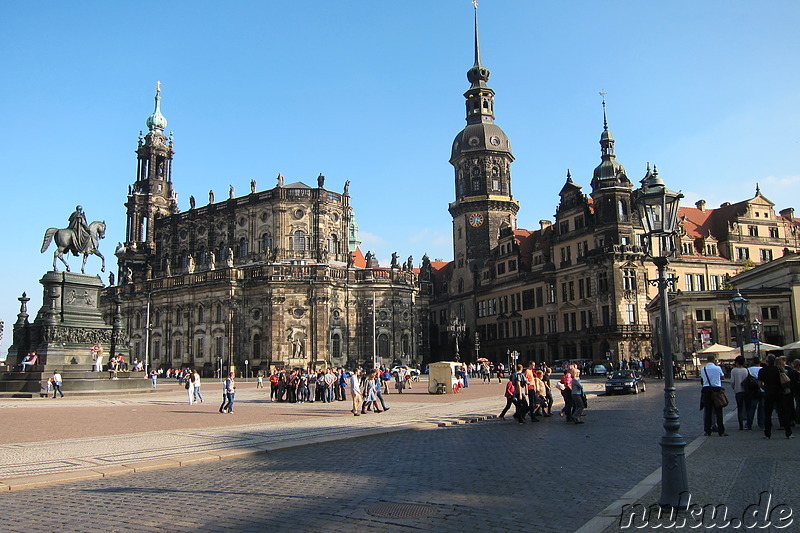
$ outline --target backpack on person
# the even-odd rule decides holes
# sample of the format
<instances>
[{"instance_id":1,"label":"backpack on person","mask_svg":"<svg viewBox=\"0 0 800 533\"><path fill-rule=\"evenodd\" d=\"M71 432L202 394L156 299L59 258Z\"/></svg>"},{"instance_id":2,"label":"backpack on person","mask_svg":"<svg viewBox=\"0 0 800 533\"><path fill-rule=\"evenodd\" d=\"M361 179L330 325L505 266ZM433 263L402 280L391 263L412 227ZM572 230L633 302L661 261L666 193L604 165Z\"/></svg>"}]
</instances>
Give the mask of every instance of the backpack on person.
<instances>
[{"instance_id":1,"label":"backpack on person","mask_svg":"<svg viewBox=\"0 0 800 533\"><path fill-rule=\"evenodd\" d=\"M743 382L743 390L750 398L754 398L758 396L760 392L760 387L757 379L750 374L748 370L748 376Z\"/></svg>"}]
</instances>

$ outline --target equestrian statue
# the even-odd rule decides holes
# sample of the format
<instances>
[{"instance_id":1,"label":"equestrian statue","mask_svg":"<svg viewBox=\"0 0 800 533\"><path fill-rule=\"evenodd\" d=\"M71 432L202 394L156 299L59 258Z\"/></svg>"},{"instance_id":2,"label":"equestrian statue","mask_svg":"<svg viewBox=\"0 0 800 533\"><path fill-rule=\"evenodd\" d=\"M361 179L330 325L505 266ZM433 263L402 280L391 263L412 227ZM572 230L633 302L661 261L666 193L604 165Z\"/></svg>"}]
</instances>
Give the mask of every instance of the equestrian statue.
<instances>
[{"instance_id":1,"label":"equestrian statue","mask_svg":"<svg viewBox=\"0 0 800 533\"><path fill-rule=\"evenodd\" d=\"M63 256L65 252L71 252L74 256L83 255L81 273L85 273L85 265L89 255L97 255L102 261L101 271L105 272L105 260L99 249L99 240L105 237L106 225L104 221L97 221L87 224L86 219L82 206L78 205L75 210L69 218L69 224L67 228L48 228L45 233L41 252L44 253L50 245L51 241L55 241L56 249L54 253L53 270L58 272L57 263L58 258L65 265L66 271L70 272L70 267Z\"/></svg>"}]
</instances>

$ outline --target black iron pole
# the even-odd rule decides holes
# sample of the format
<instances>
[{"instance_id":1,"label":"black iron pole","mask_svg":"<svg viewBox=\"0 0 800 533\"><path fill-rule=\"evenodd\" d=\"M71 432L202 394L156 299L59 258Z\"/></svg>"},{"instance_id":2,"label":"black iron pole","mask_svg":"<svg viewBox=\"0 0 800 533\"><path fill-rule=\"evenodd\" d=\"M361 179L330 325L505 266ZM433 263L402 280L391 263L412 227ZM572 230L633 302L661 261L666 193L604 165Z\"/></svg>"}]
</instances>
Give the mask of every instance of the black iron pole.
<instances>
[{"instance_id":1,"label":"black iron pole","mask_svg":"<svg viewBox=\"0 0 800 533\"><path fill-rule=\"evenodd\" d=\"M687 508L689 503L688 480L685 453L686 442L679 432L680 426L679 411L677 407L674 382L673 359L671 340L671 332L667 288L670 282L665 276L665 268L668 263L667 257L654 257L654 262L658 270L658 290L661 306L661 346L664 369L664 394L665 404L663 414L665 431L660 442L662 453L662 488L659 503L662 507L681 509Z\"/></svg>"}]
</instances>

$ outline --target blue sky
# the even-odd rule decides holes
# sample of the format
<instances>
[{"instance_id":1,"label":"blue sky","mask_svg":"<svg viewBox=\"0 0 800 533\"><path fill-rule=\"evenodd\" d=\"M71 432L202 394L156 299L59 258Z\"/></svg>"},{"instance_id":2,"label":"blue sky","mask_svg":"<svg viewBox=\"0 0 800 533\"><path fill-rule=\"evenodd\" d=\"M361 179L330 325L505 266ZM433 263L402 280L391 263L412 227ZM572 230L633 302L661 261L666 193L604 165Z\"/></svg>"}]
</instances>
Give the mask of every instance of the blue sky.
<instances>
[{"instance_id":1,"label":"blue sky","mask_svg":"<svg viewBox=\"0 0 800 533\"><path fill-rule=\"evenodd\" d=\"M175 136L174 184L183 210L191 194L204 203L210 188L223 198L230 183L243 195L256 178L259 190L274 187L276 174L313 185L319 172L327 175L326 187L338 191L348 179L365 252L370 249L385 263L394 250L402 257L452 258L448 203L454 199L453 171L448 161L452 139L464 124L463 92L469 87L465 75L472 63L472 6L468 0L229 2L133 2L18 2L5 5L0 25L4 83L0 84L4 126L0 131L2 248L0 314L7 327L0 351L6 354L21 292L28 292L32 315L41 305L40 277L51 268L52 252L38 253L46 227L64 227L76 204L83 205L89 220L106 220L109 230L100 250L113 261L114 244L124 239L126 190L134 180L136 138L152 108L156 80L162 81L162 110ZM514 155L512 192L521 204L519 227L535 229L540 219L552 219L567 168L588 195L592 169L598 164L602 114L598 91L607 92L609 126L617 141L616 154L632 179L643 177L647 161L656 163L668 186L685 193L688 206L702 198L711 206L753 197L756 182L778 208L799 207L800 35L796 28L800 7L797 1L750 2L737 0L692 2L481 0L479 10L483 62L492 72L489 84L496 92L496 121L511 139ZM99 261L90 258L86 273L99 273Z\"/></svg>"}]
</instances>

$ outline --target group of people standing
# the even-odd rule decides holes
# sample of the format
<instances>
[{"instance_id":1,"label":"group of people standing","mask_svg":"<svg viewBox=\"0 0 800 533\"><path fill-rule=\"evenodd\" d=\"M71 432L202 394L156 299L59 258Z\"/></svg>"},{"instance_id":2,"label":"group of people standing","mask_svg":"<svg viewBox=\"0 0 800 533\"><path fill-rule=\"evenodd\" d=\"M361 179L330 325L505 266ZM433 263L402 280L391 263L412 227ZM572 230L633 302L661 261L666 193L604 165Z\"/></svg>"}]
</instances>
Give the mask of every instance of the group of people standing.
<instances>
[{"instance_id":1,"label":"group of people standing","mask_svg":"<svg viewBox=\"0 0 800 533\"><path fill-rule=\"evenodd\" d=\"M312 403L316 401L326 403L337 401L345 401L346 395L347 373L342 369L329 368L324 370L314 371L306 371L302 369L286 370L274 370L269 378L270 384L270 397L271 401L294 403Z\"/></svg>"},{"instance_id":2,"label":"group of people standing","mask_svg":"<svg viewBox=\"0 0 800 533\"><path fill-rule=\"evenodd\" d=\"M772 437L772 414L776 411L780 427L787 438L793 438L792 426L800 421L800 359L796 359L789 366L785 357L770 354L762 361L757 357L753 358L751 366L747 366L745 358L739 355L734 361L734 367L731 371L731 386L734 392L737 411L737 417L740 430L752 430L755 422L764 432L764 437L768 439ZM713 375L722 373L716 371L713 357L709 356L708 361L701 374L701 379L709 368L712 378L709 383L703 382L705 392L708 387L721 387L721 383L717 383ZM722 409L712 405L704 395L703 404L712 408L717 421L717 428L719 431ZM707 422L704 429L707 436L711 433L711 427ZM724 426L720 433L724 434Z\"/></svg>"}]
</instances>

